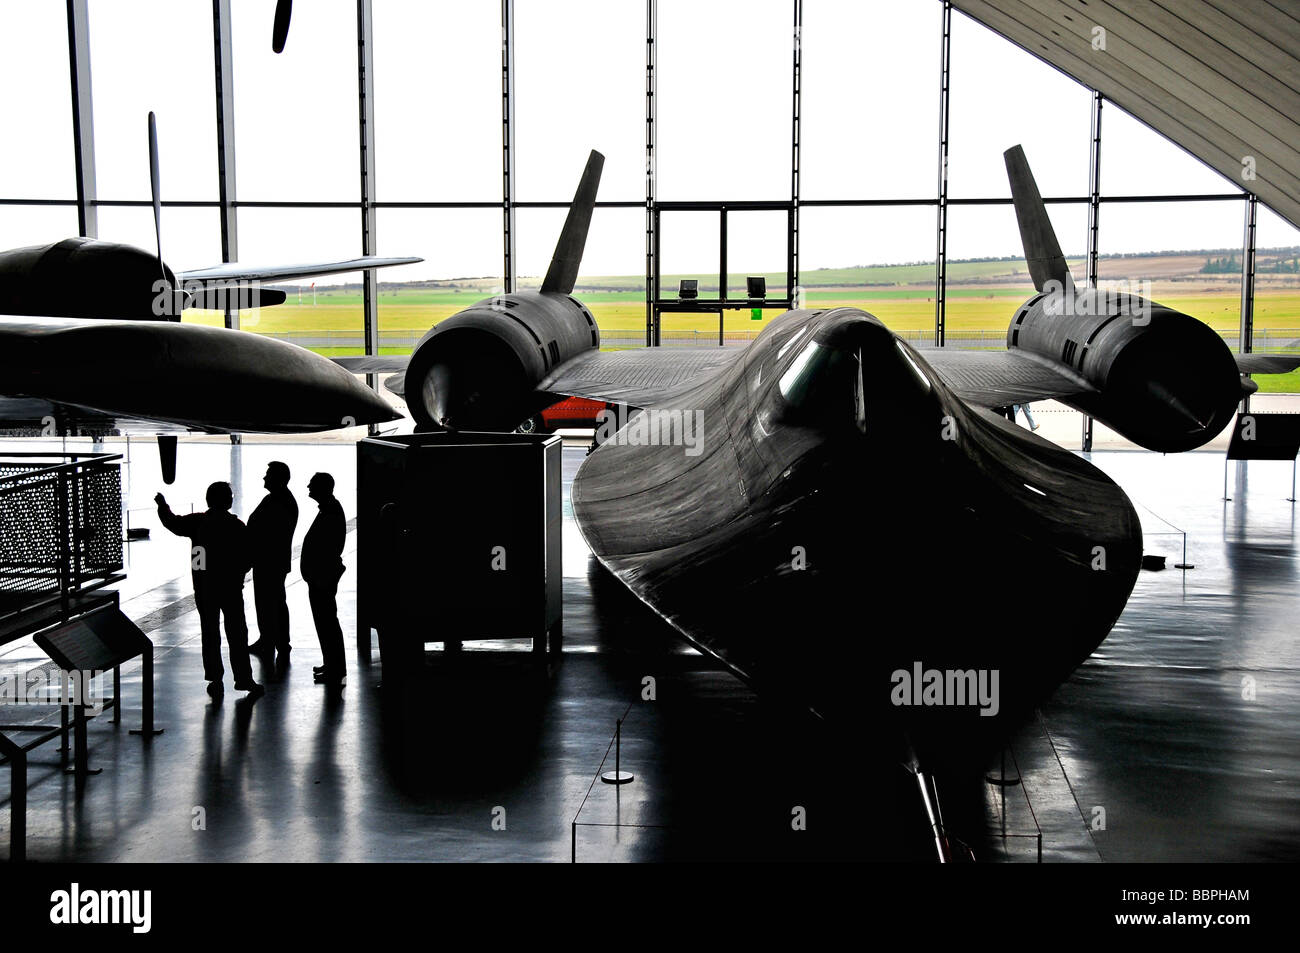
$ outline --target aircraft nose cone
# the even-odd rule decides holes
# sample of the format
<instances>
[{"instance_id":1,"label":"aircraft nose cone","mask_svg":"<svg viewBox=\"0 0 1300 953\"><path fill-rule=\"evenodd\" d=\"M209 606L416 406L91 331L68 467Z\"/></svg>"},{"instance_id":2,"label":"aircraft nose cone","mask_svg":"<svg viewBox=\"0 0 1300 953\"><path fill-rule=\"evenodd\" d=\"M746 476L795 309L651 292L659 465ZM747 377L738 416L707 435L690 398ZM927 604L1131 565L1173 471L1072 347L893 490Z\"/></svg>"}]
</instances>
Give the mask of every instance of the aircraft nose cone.
<instances>
[{"instance_id":1,"label":"aircraft nose cone","mask_svg":"<svg viewBox=\"0 0 1300 953\"><path fill-rule=\"evenodd\" d=\"M344 415L354 418L356 424L382 423L402 419L402 414L381 395L355 378L352 378L353 385L348 396L350 405L354 412Z\"/></svg>"}]
</instances>

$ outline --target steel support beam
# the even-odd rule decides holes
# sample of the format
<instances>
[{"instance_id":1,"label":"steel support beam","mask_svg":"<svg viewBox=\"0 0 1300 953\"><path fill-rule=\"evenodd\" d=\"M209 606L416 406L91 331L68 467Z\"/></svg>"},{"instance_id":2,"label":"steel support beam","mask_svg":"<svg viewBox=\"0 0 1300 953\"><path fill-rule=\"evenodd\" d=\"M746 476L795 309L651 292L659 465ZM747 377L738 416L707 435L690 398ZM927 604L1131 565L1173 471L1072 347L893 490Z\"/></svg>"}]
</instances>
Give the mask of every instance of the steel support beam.
<instances>
[{"instance_id":1,"label":"steel support beam","mask_svg":"<svg viewBox=\"0 0 1300 953\"><path fill-rule=\"evenodd\" d=\"M653 243L653 273L650 279L650 286L655 296L655 300L659 300L661 248L660 208L656 205L653 210L651 228L652 232L651 239ZM648 302L647 308L653 311L653 321L647 332L650 337L647 341L647 346L658 346L660 342L661 317L656 305Z\"/></svg>"},{"instance_id":2,"label":"steel support beam","mask_svg":"<svg viewBox=\"0 0 1300 953\"><path fill-rule=\"evenodd\" d=\"M1246 196L1244 219L1241 301L1239 339L1239 353L1246 354L1253 352L1254 304L1255 300L1256 248L1256 229L1258 198L1253 192ZM1250 398L1248 394L1241 402L1241 413L1248 413L1250 408Z\"/></svg>"},{"instance_id":3,"label":"steel support beam","mask_svg":"<svg viewBox=\"0 0 1300 953\"><path fill-rule=\"evenodd\" d=\"M1098 281L1099 227L1101 158L1101 130L1102 112L1104 99L1101 93L1094 91L1092 100L1089 176L1089 200L1087 246L1087 284L1095 287Z\"/></svg>"},{"instance_id":4,"label":"steel support beam","mask_svg":"<svg viewBox=\"0 0 1300 953\"><path fill-rule=\"evenodd\" d=\"M658 278L658 252L656 193L656 64L657 0L646 0L646 101L645 105L646 125L645 155L646 185L645 211L646 215L646 300L646 347L659 344L658 318L653 302L659 297Z\"/></svg>"},{"instance_id":5,"label":"steel support beam","mask_svg":"<svg viewBox=\"0 0 1300 953\"><path fill-rule=\"evenodd\" d=\"M67 13L73 138L79 234L84 237L97 238L97 222L95 161L89 36L87 0L67 0L66 7ZM20 94L11 90L9 94Z\"/></svg>"},{"instance_id":6,"label":"steel support beam","mask_svg":"<svg viewBox=\"0 0 1300 953\"><path fill-rule=\"evenodd\" d=\"M787 300L795 301L799 275L800 144L801 88L801 41L803 0L793 0L792 122L791 155L791 207L788 217L787 256Z\"/></svg>"},{"instance_id":7,"label":"steel support beam","mask_svg":"<svg viewBox=\"0 0 1300 953\"><path fill-rule=\"evenodd\" d=\"M503 179L503 275L504 291L511 294L516 288L516 247L514 141L514 27L515 23L514 0L502 0L501 13L502 23L502 111Z\"/></svg>"},{"instance_id":8,"label":"steel support beam","mask_svg":"<svg viewBox=\"0 0 1300 953\"><path fill-rule=\"evenodd\" d=\"M232 45L230 0L213 0L213 18L218 188L222 262L238 261L236 197L236 174ZM232 307L227 295L224 308L226 328L239 328L239 311Z\"/></svg>"},{"instance_id":9,"label":"steel support beam","mask_svg":"<svg viewBox=\"0 0 1300 953\"><path fill-rule=\"evenodd\" d=\"M1104 98L1100 92L1094 91L1092 102L1089 171L1089 199L1087 245L1087 285L1096 287L1098 278L1100 186L1101 164L1101 124ZM1081 452L1091 452L1093 447L1094 419L1085 413L1082 420Z\"/></svg>"},{"instance_id":10,"label":"steel support beam","mask_svg":"<svg viewBox=\"0 0 1300 953\"><path fill-rule=\"evenodd\" d=\"M720 283L719 294L720 300L724 302L728 300L728 275L729 271L728 252L729 241L728 218L728 210L726 206L722 206L719 211L719 279Z\"/></svg>"},{"instance_id":11,"label":"steel support beam","mask_svg":"<svg viewBox=\"0 0 1300 953\"><path fill-rule=\"evenodd\" d=\"M372 0L357 0L358 85L362 254L368 256L377 254L376 211L374 205L375 187L373 12ZM379 354L379 334L377 272L374 268L363 270L363 319L365 355ZM377 391L380 377L376 374L367 374L367 384Z\"/></svg>"},{"instance_id":12,"label":"steel support beam","mask_svg":"<svg viewBox=\"0 0 1300 953\"><path fill-rule=\"evenodd\" d=\"M946 324L946 247L947 243L949 119L952 6L950 0L944 0L941 22L942 35L941 40L939 139L938 172L938 198L936 222L936 278L935 345L939 347L945 346Z\"/></svg>"}]
</instances>

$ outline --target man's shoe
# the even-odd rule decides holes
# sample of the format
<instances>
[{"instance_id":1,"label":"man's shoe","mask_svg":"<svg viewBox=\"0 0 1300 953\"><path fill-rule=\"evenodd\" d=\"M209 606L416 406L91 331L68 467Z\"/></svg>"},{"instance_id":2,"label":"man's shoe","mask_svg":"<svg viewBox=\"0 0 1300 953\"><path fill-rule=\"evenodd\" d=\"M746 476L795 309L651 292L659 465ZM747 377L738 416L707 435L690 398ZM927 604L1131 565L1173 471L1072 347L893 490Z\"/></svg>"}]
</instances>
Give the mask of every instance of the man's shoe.
<instances>
[{"instance_id":1,"label":"man's shoe","mask_svg":"<svg viewBox=\"0 0 1300 953\"><path fill-rule=\"evenodd\" d=\"M339 686L345 683L346 679L345 673L340 673L336 674L328 671L324 671L314 674L314 683Z\"/></svg>"},{"instance_id":2,"label":"man's shoe","mask_svg":"<svg viewBox=\"0 0 1300 953\"><path fill-rule=\"evenodd\" d=\"M316 676L326 672L327 671L327 667L323 665L318 666L313 666L313 675Z\"/></svg>"},{"instance_id":3,"label":"man's shoe","mask_svg":"<svg viewBox=\"0 0 1300 953\"><path fill-rule=\"evenodd\" d=\"M262 697L265 693L264 685L254 682L246 685L236 685L235 688L239 691L247 692L246 700L251 700Z\"/></svg>"},{"instance_id":4,"label":"man's shoe","mask_svg":"<svg viewBox=\"0 0 1300 953\"><path fill-rule=\"evenodd\" d=\"M260 638L248 647L250 654L262 656L274 652L274 646L264 638Z\"/></svg>"},{"instance_id":5,"label":"man's shoe","mask_svg":"<svg viewBox=\"0 0 1300 953\"><path fill-rule=\"evenodd\" d=\"M214 699L224 695L224 684L220 681L210 681L207 686L207 693Z\"/></svg>"}]
</instances>

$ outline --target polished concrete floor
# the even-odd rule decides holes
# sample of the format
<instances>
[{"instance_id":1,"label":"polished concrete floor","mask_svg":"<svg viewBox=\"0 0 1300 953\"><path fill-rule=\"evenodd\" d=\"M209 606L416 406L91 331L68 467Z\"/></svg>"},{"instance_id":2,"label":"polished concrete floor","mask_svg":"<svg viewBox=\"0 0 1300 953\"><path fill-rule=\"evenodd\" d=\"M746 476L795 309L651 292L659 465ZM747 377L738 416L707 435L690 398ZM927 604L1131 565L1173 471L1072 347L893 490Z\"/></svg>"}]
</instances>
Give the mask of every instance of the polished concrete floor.
<instances>
[{"instance_id":1,"label":"polished concrete floor","mask_svg":"<svg viewBox=\"0 0 1300 953\"><path fill-rule=\"evenodd\" d=\"M160 487L154 446L133 441L125 482L132 524L152 527L152 539L131 544L122 607L156 642L158 721L167 731L149 743L127 733L139 720L139 672L125 673L125 723L91 722L91 761L104 772L79 785L62 771L52 745L36 751L31 772L28 857L49 861L427 860L860 859L929 860L934 851L912 777L874 752L870 737L839 735L800 713L769 703L689 649L590 559L567 507L567 484L583 457L581 445L565 447L565 652L550 670L540 669L518 645L495 644L453 660L434 657L423 675L424 705L401 721L383 703L378 652L361 653L349 638L349 685L336 697L310 682L319 657L302 581L289 577L295 660L282 681L262 668L269 694L251 705L231 691L219 705L205 696L186 558L189 544L159 530L149 500ZM1143 517L1147 550L1181 561L1184 530L1191 570L1144 573L1114 633L1008 746L1006 775L1021 782L1001 789L976 778L938 779L948 826L985 859L1034 860L1040 830L1045 860L1300 859L1300 577L1288 464L1232 465L1225 504L1222 455L1102 452L1091 458L1129 491ZM355 455L350 445L249 441L239 448L216 443L182 444L178 484L164 490L177 513L198 505L209 480L230 479L241 515L257 502L266 461L289 462L302 507L299 540L316 508L301 491L312 471L332 472L348 517L354 515ZM599 783L617 719L625 714L621 764L637 778L622 788ZM29 640L0 647L0 675L24 671L44 659ZM345 633L353 631L354 571L350 564L338 599ZM0 857L7 855L9 771L0 769ZM458 607L431 579L432 611L453 614ZM1009 585L1033 587L1033 567L1026 567ZM1000 790L1006 790L1007 838L1002 838ZM806 831L791 829L797 808L807 817ZM654 678L655 699L643 700L645 678ZM344 561L355 562L351 533Z\"/></svg>"},{"instance_id":2,"label":"polished concrete floor","mask_svg":"<svg viewBox=\"0 0 1300 953\"><path fill-rule=\"evenodd\" d=\"M288 588L295 652L283 680L255 659L255 675L267 683L267 695L251 704L229 689L219 705L204 694L198 628L188 577L188 543L159 529L149 499L161 488L178 513L199 505L205 484L225 477L236 487L235 511L246 515L260 496L260 477L271 458L289 463L300 502L299 542L316 508L300 491L315 470L332 472L348 518L354 511L355 451L349 446L250 443L234 448L217 444L182 445L178 484L162 489L152 445L132 445L127 487L133 525L151 527L151 540L132 543L122 607L156 643L157 720L166 732L148 743L127 733L139 720L139 677L134 667L124 675L125 723L117 727L101 716L90 724L91 764L104 769L80 787L62 771L53 743L36 751L31 772L28 849L30 860L126 861L545 860L929 858L932 851L912 779L893 764L876 765L802 712L773 707L690 649L591 560L571 521L566 489L585 453L580 443L565 449L564 653L549 670L534 663L525 643L480 645L453 661L433 656L423 679L421 709L404 719L385 709L378 649L363 654L349 638L349 683L338 697L311 682L311 666L320 662L304 586L295 572ZM355 534L349 532L339 604L344 633L354 632ZM33 668L44 658L30 640L0 647L0 674ZM600 768L612 769L614 724L624 715L620 763L636 780L618 787L596 781ZM432 613L456 613L455 599L430 580ZM0 768L0 811L7 808L9 775ZM7 853L7 814L0 815L0 857ZM791 826L796 808L807 819L804 831ZM646 677L653 678L654 700L645 700ZM252 624L251 585L245 598Z\"/></svg>"},{"instance_id":3,"label":"polished concrete floor","mask_svg":"<svg viewBox=\"0 0 1300 953\"><path fill-rule=\"evenodd\" d=\"M1291 464L1266 461L1228 464L1225 502L1223 455L1207 451L1173 456L1122 452L1094 454L1092 459L1126 489L1143 519L1146 552L1167 556L1167 570L1142 573L1120 621L1094 655L1063 685L1009 746L1007 776L1023 771L1024 783L1007 789L1008 838L990 837L986 842L993 855L1032 861L1037 842L1024 834L1044 830L1044 859L1095 861L1300 861L1300 563ZM1001 798L996 788L984 786L986 830L1001 833ZM1184 532L1191 571L1181 571ZM1015 584L1033 586L1033 573L1027 571Z\"/></svg>"}]
</instances>

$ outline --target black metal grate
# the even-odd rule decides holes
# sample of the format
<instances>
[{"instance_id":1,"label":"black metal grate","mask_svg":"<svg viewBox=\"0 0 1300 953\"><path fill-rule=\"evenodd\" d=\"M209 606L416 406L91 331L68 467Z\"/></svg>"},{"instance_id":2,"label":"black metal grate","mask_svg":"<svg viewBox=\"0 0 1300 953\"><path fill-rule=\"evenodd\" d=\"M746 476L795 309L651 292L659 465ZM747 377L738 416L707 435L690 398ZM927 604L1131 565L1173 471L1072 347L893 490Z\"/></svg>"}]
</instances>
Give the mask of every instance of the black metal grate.
<instances>
[{"instance_id":1,"label":"black metal grate","mask_svg":"<svg viewBox=\"0 0 1300 953\"><path fill-rule=\"evenodd\" d=\"M123 566L121 492L119 455L105 454L16 454L0 456L0 602L6 608L15 608L29 598L61 594L105 582Z\"/></svg>"}]
</instances>

